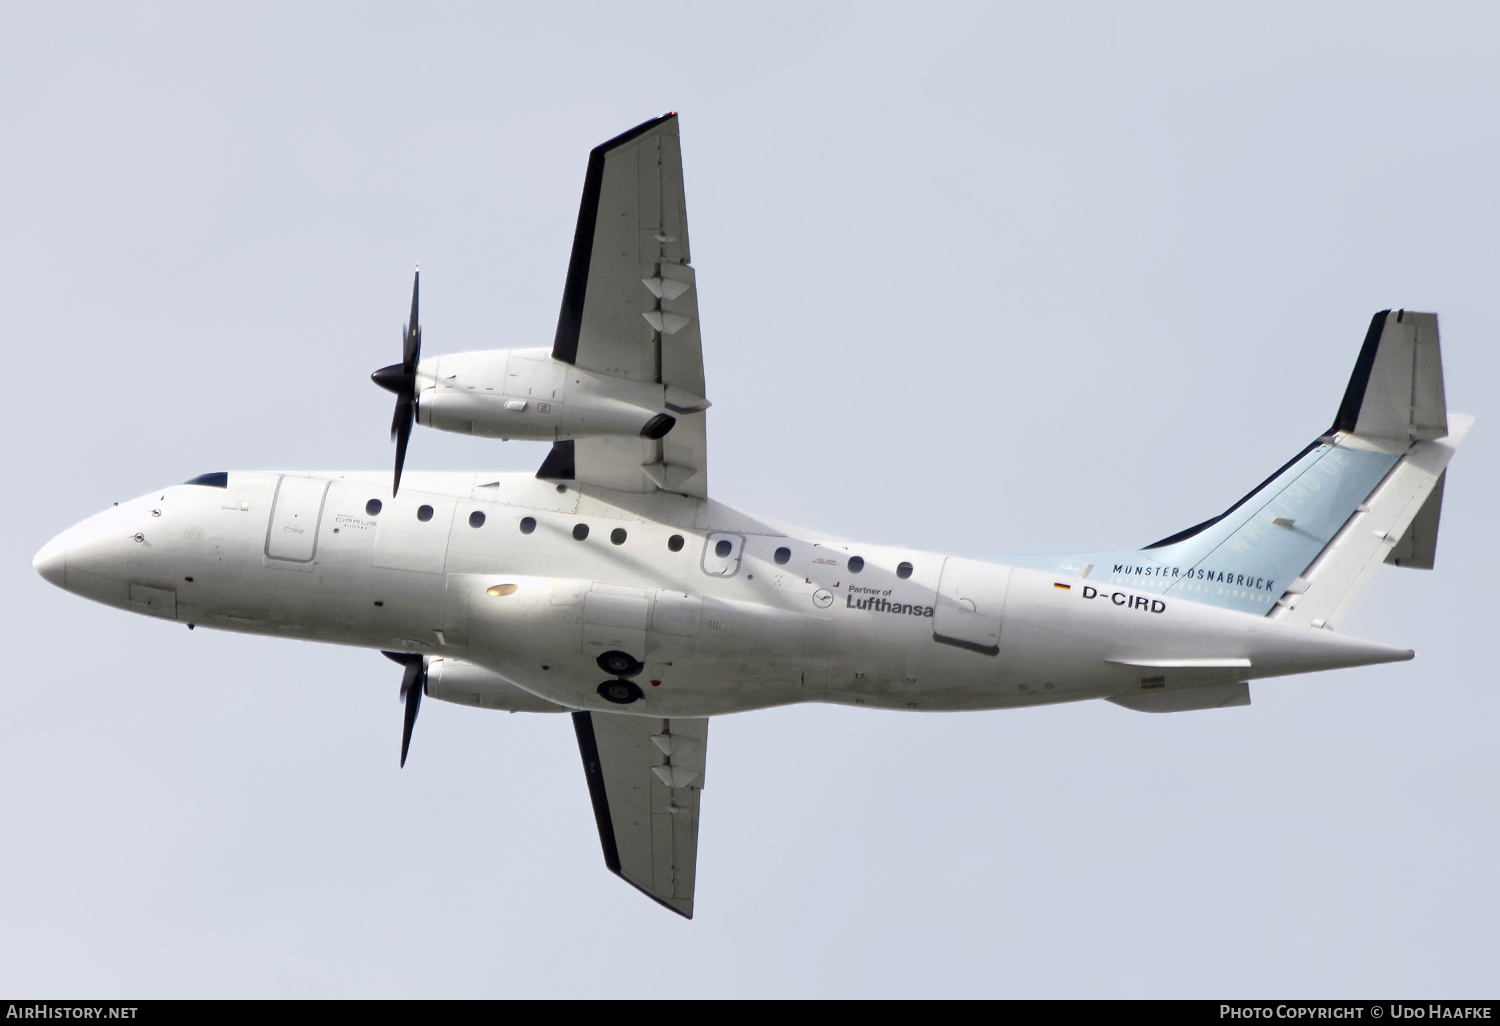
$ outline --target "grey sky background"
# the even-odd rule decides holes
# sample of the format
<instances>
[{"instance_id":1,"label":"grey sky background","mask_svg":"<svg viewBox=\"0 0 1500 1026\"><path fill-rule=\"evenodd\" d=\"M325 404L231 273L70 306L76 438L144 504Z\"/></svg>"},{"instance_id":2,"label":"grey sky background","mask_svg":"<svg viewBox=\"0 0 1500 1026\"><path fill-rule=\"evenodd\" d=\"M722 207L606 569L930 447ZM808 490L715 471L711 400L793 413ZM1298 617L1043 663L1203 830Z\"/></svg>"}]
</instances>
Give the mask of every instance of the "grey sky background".
<instances>
[{"instance_id":1,"label":"grey sky background","mask_svg":"<svg viewBox=\"0 0 1500 1026\"><path fill-rule=\"evenodd\" d=\"M11 642L0 728L0 993L46 996L1494 996L1500 952L1493 567L1496 498L1494 297L1499 232L1500 76L1492 5L710 5L10 5L0 43L0 282L11 371L3 601ZM1353 632L1418 650L1416 662L1257 684L1252 708L1151 717L1098 702L1006 713L910 715L810 706L719 718L712 727L694 922L662 911L605 871L569 722L425 703L407 770L398 772L400 670L374 653L188 630L87 603L38 579L29 559L49 537L101 507L212 469L388 467L390 400L366 375L397 357L413 263L422 264L426 352L550 344L589 148L667 109L679 110L709 388L712 494L731 505L846 537L965 554L1140 546L1219 512L1329 425L1372 312L1394 306L1440 313L1450 409L1480 416L1448 482L1436 572L1381 570ZM534 470L543 448L418 431L407 468Z\"/></svg>"}]
</instances>

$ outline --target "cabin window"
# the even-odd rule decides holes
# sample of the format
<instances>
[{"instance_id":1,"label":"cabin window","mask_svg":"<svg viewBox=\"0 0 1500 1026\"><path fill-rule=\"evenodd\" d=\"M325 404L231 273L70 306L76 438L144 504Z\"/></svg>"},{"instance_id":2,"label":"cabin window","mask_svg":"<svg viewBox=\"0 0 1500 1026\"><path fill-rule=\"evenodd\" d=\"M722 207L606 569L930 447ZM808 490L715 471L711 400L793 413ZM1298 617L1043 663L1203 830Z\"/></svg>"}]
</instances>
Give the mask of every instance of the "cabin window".
<instances>
[{"instance_id":1,"label":"cabin window","mask_svg":"<svg viewBox=\"0 0 1500 1026\"><path fill-rule=\"evenodd\" d=\"M627 533L625 529L621 528L616 528L611 532L610 541L615 545L621 545L627 540Z\"/></svg>"},{"instance_id":2,"label":"cabin window","mask_svg":"<svg viewBox=\"0 0 1500 1026\"><path fill-rule=\"evenodd\" d=\"M733 550L733 545L728 539L721 539L716 543L715 550L716 557L723 558L728 557Z\"/></svg>"},{"instance_id":3,"label":"cabin window","mask_svg":"<svg viewBox=\"0 0 1500 1026\"><path fill-rule=\"evenodd\" d=\"M481 511L475 510L469 516L468 521L471 528L481 528L485 522L486 518L485 514Z\"/></svg>"},{"instance_id":4,"label":"cabin window","mask_svg":"<svg viewBox=\"0 0 1500 1026\"><path fill-rule=\"evenodd\" d=\"M521 533L526 534L532 533L536 528L536 520L532 517L528 516L521 519L519 526Z\"/></svg>"},{"instance_id":5,"label":"cabin window","mask_svg":"<svg viewBox=\"0 0 1500 1026\"><path fill-rule=\"evenodd\" d=\"M788 563L791 557L791 552L789 548L785 547L779 547L774 554L774 560L776 564L781 565Z\"/></svg>"},{"instance_id":6,"label":"cabin window","mask_svg":"<svg viewBox=\"0 0 1500 1026\"><path fill-rule=\"evenodd\" d=\"M365 506L365 511L367 515L372 517L377 515L381 512L383 504L379 499L373 498L368 500Z\"/></svg>"},{"instance_id":7,"label":"cabin window","mask_svg":"<svg viewBox=\"0 0 1500 1026\"><path fill-rule=\"evenodd\" d=\"M422 504L417 511L417 519L422 522L427 522L431 520L434 514L434 510L432 506L427 504Z\"/></svg>"},{"instance_id":8,"label":"cabin window","mask_svg":"<svg viewBox=\"0 0 1500 1026\"><path fill-rule=\"evenodd\" d=\"M911 563L902 561L898 566L896 572L898 578L904 580L910 578L914 569Z\"/></svg>"},{"instance_id":9,"label":"cabin window","mask_svg":"<svg viewBox=\"0 0 1500 1026\"><path fill-rule=\"evenodd\" d=\"M583 522L575 525L572 531L572 535L576 540L583 541L589 536L589 526Z\"/></svg>"},{"instance_id":10,"label":"cabin window","mask_svg":"<svg viewBox=\"0 0 1500 1026\"><path fill-rule=\"evenodd\" d=\"M675 534L669 538L667 547L673 552L677 552L683 549L685 542L683 536Z\"/></svg>"},{"instance_id":11,"label":"cabin window","mask_svg":"<svg viewBox=\"0 0 1500 1026\"><path fill-rule=\"evenodd\" d=\"M850 557L847 565L849 572L853 574L858 574L864 569L865 563L863 558L857 555Z\"/></svg>"}]
</instances>

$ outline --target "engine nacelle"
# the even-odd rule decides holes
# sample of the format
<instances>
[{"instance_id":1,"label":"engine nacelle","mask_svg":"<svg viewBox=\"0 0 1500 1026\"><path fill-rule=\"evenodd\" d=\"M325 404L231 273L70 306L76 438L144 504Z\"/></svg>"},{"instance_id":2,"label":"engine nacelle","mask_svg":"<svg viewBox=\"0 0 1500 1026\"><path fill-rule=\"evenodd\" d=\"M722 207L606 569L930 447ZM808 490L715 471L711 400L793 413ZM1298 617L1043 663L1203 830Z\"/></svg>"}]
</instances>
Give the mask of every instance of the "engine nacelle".
<instances>
[{"instance_id":1,"label":"engine nacelle","mask_svg":"<svg viewBox=\"0 0 1500 1026\"><path fill-rule=\"evenodd\" d=\"M674 387L634 381L588 371L554 359L547 348L454 353L422 360L417 371L417 422L428 427L485 437L550 441L601 436L661 438L672 429L679 414L698 412L710 406L706 399Z\"/></svg>"},{"instance_id":2,"label":"engine nacelle","mask_svg":"<svg viewBox=\"0 0 1500 1026\"><path fill-rule=\"evenodd\" d=\"M519 712L561 713L570 710L532 694L490 671L460 660L444 657L435 657L428 660L425 694L430 698L474 707Z\"/></svg>"}]
</instances>

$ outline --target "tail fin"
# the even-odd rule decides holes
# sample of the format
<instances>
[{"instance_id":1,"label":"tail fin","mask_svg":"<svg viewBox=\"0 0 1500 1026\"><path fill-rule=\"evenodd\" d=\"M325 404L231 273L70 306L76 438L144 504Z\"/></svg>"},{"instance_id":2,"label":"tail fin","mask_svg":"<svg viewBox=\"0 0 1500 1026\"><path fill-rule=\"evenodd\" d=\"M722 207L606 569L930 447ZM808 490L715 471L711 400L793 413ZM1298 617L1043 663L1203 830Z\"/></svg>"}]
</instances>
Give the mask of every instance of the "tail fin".
<instances>
[{"instance_id":1,"label":"tail fin","mask_svg":"<svg viewBox=\"0 0 1500 1026\"><path fill-rule=\"evenodd\" d=\"M1430 568L1434 559L1444 471L1470 418L1461 418L1458 432L1449 432L1436 314L1382 311L1374 316L1333 425L1278 472L1220 516L1147 547L1143 552L1182 571L1164 589L1182 597L1316 626L1333 626L1358 586L1380 561Z\"/></svg>"},{"instance_id":2,"label":"tail fin","mask_svg":"<svg viewBox=\"0 0 1500 1026\"><path fill-rule=\"evenodd\" d=\"M1223 514L1134 552L1070 558L1060 570L1088 564L1081 575L1192 600L1314 626L1334 626L1357 588L1381 561L1424 569L1433 565L1445 469L1472 418L1455 417L1451 430L1445 400L1436 314L1382 311L1374 316L1332 427Z\"/></svg>"}]
</instances>

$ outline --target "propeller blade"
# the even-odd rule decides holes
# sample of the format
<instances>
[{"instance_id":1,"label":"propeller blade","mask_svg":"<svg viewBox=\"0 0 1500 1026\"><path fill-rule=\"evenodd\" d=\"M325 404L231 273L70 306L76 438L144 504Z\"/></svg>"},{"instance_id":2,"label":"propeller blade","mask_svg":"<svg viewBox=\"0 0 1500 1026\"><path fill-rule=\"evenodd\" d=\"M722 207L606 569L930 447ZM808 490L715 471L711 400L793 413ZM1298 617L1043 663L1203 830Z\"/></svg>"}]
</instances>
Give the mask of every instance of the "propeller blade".
<instances>
[{"instance_id":1,"label":"propeller blade","mask_svg":"<svg viewBox=\"0 0 1500 1026\"><path fill-rule=\"evenodd\" d=\"M405 667L400 693L405 706L400 765L403 769L407 758L414 726L417 718L426 681L425 659L419 654L384 651L384 655Z\"/></svg>"},{"instance_id":2,"label":"propeller blade","mask_svg":"<svg viewBox=\"0 0 1500 1026\"><path fill-rule=\"evenodd\" d=\"M396 453L392 496L396 495L398 491L414 417L411 402L402 396L398 401L392 425L392 436L396 443Z\"/></svg>"},{"instance_id":3,"label":"propeller blade","mask_svg":"<svg viewBox=\"0 0 1500 1026\"><path fill-rule=\"evenodd\" d=\"M414 274L414 280L410 318L404 333L403 350L403 368L406 373L414 374L420 358L420 346L421 330L419 320L419 267Z\"/></svg>"},{"instance_id":4,"label":"propeller blade","mask_svg":"<svg viewBox=\"0 0 1500 1026\"><path fill-rule=\"evenodd\" d=\"M404 768L409 749L414 726L416 721L425 687L425 672L422 665L418 663L407 667L404 677L402 694L405 701L405 707L400 766Z\"/></svg>"},{"instance_id":5,"label":"propeller blade","mask_svg":"<svg viewBox=\"0 0 1500 1026\"><path fill-rule=\"evenodd\" d=\"M416 392L416 371L420 362L421 342L421 328L419 320L419 292L420 272L418 268L414 273L411 313L409 321L402 329L402 363L382 367L370 375L373 382L396 395L396 404L391 427L391 437L396 443L396 452L392 496L398 494L408 443L415 418Z\"/></svg>"}]
</instances>

